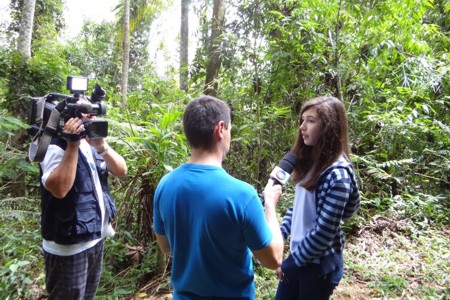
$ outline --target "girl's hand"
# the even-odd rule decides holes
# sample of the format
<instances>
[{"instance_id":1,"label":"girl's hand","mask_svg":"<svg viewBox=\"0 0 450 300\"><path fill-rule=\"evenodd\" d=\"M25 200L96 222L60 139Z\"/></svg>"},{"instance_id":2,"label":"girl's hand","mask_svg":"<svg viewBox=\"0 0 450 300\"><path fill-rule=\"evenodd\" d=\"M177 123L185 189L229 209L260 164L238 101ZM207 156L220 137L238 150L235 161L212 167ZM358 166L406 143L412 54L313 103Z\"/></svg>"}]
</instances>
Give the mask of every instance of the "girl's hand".
<instances>
[{"instance_id":1,"label":"girl's hand","mask_svg":"<svg viewBox=\"0 0 450 300\"><path fill-rule=\"evenodd\" d=\"M278 269L277 267L276 274L277 278L280 280L284 280L284 274L281 269L281 267L279 267Z\"/></svg>"}]
</instances>

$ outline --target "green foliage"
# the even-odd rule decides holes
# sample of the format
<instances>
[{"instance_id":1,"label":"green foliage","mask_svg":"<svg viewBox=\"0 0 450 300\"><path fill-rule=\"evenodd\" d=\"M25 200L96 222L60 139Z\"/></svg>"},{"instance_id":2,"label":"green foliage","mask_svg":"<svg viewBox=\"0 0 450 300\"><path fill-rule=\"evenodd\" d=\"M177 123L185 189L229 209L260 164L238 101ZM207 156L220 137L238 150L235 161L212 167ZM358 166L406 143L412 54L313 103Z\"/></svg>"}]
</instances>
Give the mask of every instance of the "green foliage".
<instances>
[{"instance_id":1,"label":"green foliage","mask_svg":"<svg viewBox=\"0 0 450 300\"><path fill-rule=\"evenodd\" d=\"M388 212L399 218L409 218L416 224L420 226L420 229L426 229L431 226L436 227L444 226L450 222L450 207L448 201L449 194L437 195L432 195L420 193L410 195L407 194L402 197L398 196L394 197Z\"/></svg>"},{"instance_id":2,"label":"green foliage","mask_svg":"<svg viewBox=\"0 0 450 300\"><path fill-rule=\"evenodd\" d=\"M4 94L6 99L1 105L20 119L24 120L27 108L28 98L34 96L41 96L48 92L48 89L41 89L40 83L47 87L51 86L56 87L53 81L61 72L68 73L69 67L65 61L63 56L57 51L62 47L57 41L57 32L63 28L61 15L63 10L63 6L61 0L45 0L36 2L33 28L32 43L32 49L33 59L27 64L15 49L15 44L21 24L21 13L23 1L12 0L10 5L12 21L9 25L8 41L10 44L10 49L2 52L2 65L5 75L6 83L8 87ZM44 82L42 78L49 78ZM62 84L55 84L59 88Z\"/></svg>"},{"instance_id":3,"label":"green foliage","mask_svg":"<svg viewBox=\"0 0 450 300\"><path fill-rule=\"evenodd\" d=\"M42 96L50 92L65 92L66 75L70 74L74 75L78 74L77 68L68 65L58 43L49 43L47 47L39 49L28 63L24 64L20 56L15 50L6 55L4 64L8 75L7 80L8 88L5 94L5 101L1 102L2 107L6 108L9 112L13 113L22 120L26 120L26 112L28 108L28 101L29 97L37 97Z\"/></svg>"},{"instance_id":4,"label":"green foliage","mask_svg":"<svg viewBox=\"0 0 450 300\"><path fill-rule=\"evenodd\" d=\"M120 69L120 62L118 54L115 50L114 45L111 41L111 37L115 34L114 24L106 22L99 24L92 22L85 22L78 36L74 40L69 40L64 48L69 64L78 67L82 75L101 79L107 82L112 87L119 83L119 78L112 78L115 73Z\"/></svg>"},{"instance_id":5,"label":"green foliage","mask_svg":"<svg viewBox=\"0 0 450 300\"><path fill-rule=\"evenodd\" d=\"M41 0L36 2L35 15L33 35L32 51L34 52L38 51L41 47L48 47L48 41L56 41L61 33L62 34L65 27L65 22L63 15L65 8L65 4L63 0Z\"/></svg>"},{"instance_id":6,"label":"green foliage","mask_svg":"<svg viewBox=\"0 0 450 300\"><path fill-rule=\"evenodd\" d=\"M153 247L148 248L148 252L144 254L144 249L139 247L135 248L129 248L130 245L125 241L130 240L130 234L126 232L117 234L112 238L105 239L105 255L104 260L105 262L102 275L97 294L98 297L106 296L109 297L123 297L129 295L133 295L139 288L141 278L146 278L155 268L155 262L149 258L154 258Z\"/></svg>"},{"instance_id":7,"label":"green foliage","mask_svg":"<svg viewBox=\"0 0 450 300\"><path fill-rule=\"evenodd\" d=\"M255 277L256 295L256 299L275 299L276 289L278 285L278 280L276 276L276 272L273 270L269 270L265 268L260 265L255 260L254 264L255 268Z\"/></svg>"},{"instance_id":8,"label":"green foliage","mask_svg":"<svg viewBox=\"0 0 450 300\"><path fill-rule=\"evenodd\" d=\"M358 137L355 141L353 146L354 152L358 154L356 161L361 167L366 180L366 190L383 197L402 194L402 190L407 193L423 192L432 194L438 190L444 191L450 184L445 170L449 168L450 160L448 149L450 142L448 131L448 125L440 121L439 102L433 104L429 102L423 103L417 100L409 104L408 99L402 100L389 97L386 102L378 104L371 101L362 112L353 111L350 117L361 118L359 122L363 127L352 134ZM434 144L434 149L429 148L430 142Z\"/></svg>"},{"instance_id":9,"label":"green foliage","mask_svg":"<svg viewBox=\"0 0 450 300\"><path fill-rule=\"evenodd\" d=\"M56 40L57 36L61 32L65 25L64 20L62 16L64 8L63 1L59 0L42 0L36 1L35 10L35 14L33 26L33 41L32 46L33 52L42 46L46 46L42 42L52 40ZM11 22L8 29L8 35L14 40L18 35L21 24L21 12L24 1L18 0L10 0L11 18ZM42 41L39 43L33 43L36 41ZM12 40L12 46L14 43Z\"/></svg>"},{"instance_id":10,"label":"green foliage","mask_svg":"<svg viewBox=\"0 0 450 300\"><path fill-rule=\"evenodd\" d=\"M40 247L40 234L37 229L39 220L39 214L36 210L34 200L27 198L3 198L0 202L0 242L2 254L0 257L1 268L0 269L0 298L5 299L33 298L38 297L44 283L43 262Z\"/></svg>"},{"instance_id":11,"label":"green foliage","mask_svg":"<svg viewBox=\"0 0 450 300\"><path fill-rule=\"evenodd\" d=\"M122 45L123 41L123 3L120 1L114 10L116 15L116 20L108 22L104 21L100 24L90 21L86 21L77 37L67 43L65 50L69 63L74 66L78 67L83 75L103 81L107 85L113 87L120 86L121 74ZM148 50L148 46L151 41L148 37L150 33L150 25L159 13L163 4L161 1L132 1L130 10L130 61L129 63L132 70L129 74L128 81L128 91L134 91L138 89L142 86L142 78L152 71L150 57Z\"/></svg>"},{"instance_id":12,"label":"green foliage","mask_svg":"<svg viewBox=\"0 0 450 300\"><path fill-rule=\"evenodd\" d=\"M8 116L5 111L0 118L0 196L15 195L20 195L22 190L29 194L33 194L36 185L33 183L37 181L38 171L36 167L30 164L27 158L27 154L22 150L15 147L11 140L19 129L23 129L28 128L26 124L14 117Z\"/></svg>"},{"instance_id":13,"label":"green foliage","mask_svg":"<svg viewBox=\"0 0 450 300\"><path fill-rule=\"evenodd\" d=\"M253 103L239 103L238 98L230 96L234 114L232 133L232 141L231 150L225 161L225 167L230 174L237 177L253 183L259 188L264 187L271 169L277 164L285 152L289 150L286 146L291 139L292 141L295 133L292 129L288 130L290 111L288 107L273 107L264 103L259 102L257 97ZM274 133L274 128L279 129L286 128L282 135L278 136L274 136L275 133L282 134L278 130ZM280 143L272 143L272 138L278 138ZM247 161L243 165L241 161Z\"/></svg>"}]
</instances>

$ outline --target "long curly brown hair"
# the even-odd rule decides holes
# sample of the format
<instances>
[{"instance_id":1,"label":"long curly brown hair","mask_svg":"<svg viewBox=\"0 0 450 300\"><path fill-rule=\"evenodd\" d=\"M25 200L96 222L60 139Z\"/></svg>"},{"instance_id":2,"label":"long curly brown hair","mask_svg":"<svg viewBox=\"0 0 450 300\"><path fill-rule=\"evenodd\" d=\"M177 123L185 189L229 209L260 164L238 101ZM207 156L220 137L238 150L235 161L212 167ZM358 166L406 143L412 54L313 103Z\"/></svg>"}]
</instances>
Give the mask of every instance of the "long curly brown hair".
<instances>
[{"instance_id":1,"label":"long curly brown hair","mask_svg":"<svg viewBox=\"0 0 450 300\"><path fill-rule=\"evenodd\" d=\"M299 127L295 144L292 146L291 151L299 157L292 176L293 181L297 183L301 181L301 185L309 190L313 190L320 175L324 170L336 161L341 154L349 161L349 151L348 122L344 104L338 99L331 96L320 96L309 100L303 104L299 115L301 125L301 118L304 112L310 109L315 109L319 116L321 124L321 135L314 146L309 146L304 143L303 136Z\"/></svg>"}]
</instances>

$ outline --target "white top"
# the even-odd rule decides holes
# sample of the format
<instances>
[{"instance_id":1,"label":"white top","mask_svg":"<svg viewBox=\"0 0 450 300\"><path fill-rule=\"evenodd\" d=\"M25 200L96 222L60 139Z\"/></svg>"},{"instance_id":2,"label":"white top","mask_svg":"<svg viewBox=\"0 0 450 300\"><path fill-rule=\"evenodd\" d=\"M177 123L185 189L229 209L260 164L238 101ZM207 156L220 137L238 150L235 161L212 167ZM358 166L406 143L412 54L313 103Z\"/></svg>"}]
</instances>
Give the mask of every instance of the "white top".
<instances>
[{"instance_id":1,"label":"white top","mask_svg":"<svg viewBox=\"0 0 450 300\"><path fill-rule=\"evenodd\" d=\"M313 229L316 224L317 215L316 208L315 191L310 191L301 186L298 183L296 186L292 216L291 237L290 246L291 252L296 249L311 229ZM319 260L315 260L314 262L319 262Z\"/></svg>"},{"instance_id":2,"label":"white top","mask_svg":"<svg viewBox=\"0 0 450 300\"><path fill-rule=\"evenodd\" d=\"M43 240L43 250L51 254L62 256L68 256L76 254L86 250L92 247L102 239L107 236L113 236L115 232L109 220L105 218L105 205L104 201L99 201L99 204L101 211L103 225L102 229L101 238L86 242L70 245L66 245L58 244L52 241ZM43 173L43 175L41 180L44 186L49 176L60 163L64 155L64 150L55 145L49 145L44 160L40 163ZM99 199L103 199L104 200L101 186L94 159L92 153L91 147L85 139L81 139L80 146L79 146L82 153L86 158L87 162L89 163L97 194Z\"/></svg>"}]
</instances>

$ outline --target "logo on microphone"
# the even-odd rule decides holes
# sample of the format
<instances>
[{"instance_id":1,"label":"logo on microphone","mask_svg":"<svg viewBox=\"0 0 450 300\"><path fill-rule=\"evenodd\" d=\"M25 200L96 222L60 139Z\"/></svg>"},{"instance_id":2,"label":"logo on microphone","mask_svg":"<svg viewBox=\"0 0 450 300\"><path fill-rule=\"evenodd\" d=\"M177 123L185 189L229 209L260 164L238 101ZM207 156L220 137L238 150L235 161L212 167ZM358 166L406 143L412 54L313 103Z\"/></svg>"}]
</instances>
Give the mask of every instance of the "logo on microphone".
<instances>
[{"instance_id":1,"label":"logo on microphone","mask_svg":"<svg viewBox=\"0 0 450 300\"><path fill-rule=\"evenodd\" d=\"M278 180L282 182L287 179L288 175L285 171L282 170L278 170L275 174L275 176Z\"/></svg>"},{"instance_id":2,"label":"logo on microphone","mask_svg":"<svg viewBox=\"0 0 450 300\"><path fill-rule=\"evenodd\" d=\"M290 174L281 168L277 166L272 170L272 171L270 175L271 178L279 182L280 184L285 185L289 179L290 178Z\"/></svg>"}]
</instances>

